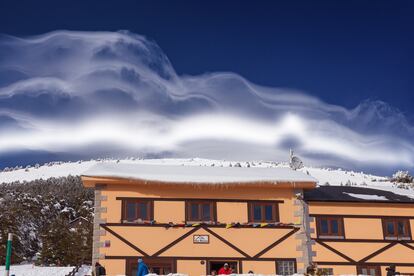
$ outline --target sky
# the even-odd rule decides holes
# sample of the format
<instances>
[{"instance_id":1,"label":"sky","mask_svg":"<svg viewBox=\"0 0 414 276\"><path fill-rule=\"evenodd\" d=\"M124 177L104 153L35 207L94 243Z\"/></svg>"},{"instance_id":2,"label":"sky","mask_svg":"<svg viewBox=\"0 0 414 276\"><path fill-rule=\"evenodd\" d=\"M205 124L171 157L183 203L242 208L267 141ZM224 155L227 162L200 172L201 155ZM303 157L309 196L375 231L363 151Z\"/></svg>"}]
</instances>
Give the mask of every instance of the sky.
<instances>
[{"instance_id":1,"label":"sky","mask_svg":"<svg viewBox=\"0 0 414 276\"><path fill-rule=\"evenodd\" d=\"M90 87L83 82L74 81L68 60L57 62L63 53L56 51L45 59L42 48L53 49L54 36L49 33L58 30L78 31L72 34L60 31L60 40L70 44L72 36L79 36L86 46L73 44L69 61L77 60L82 54L95 51L88 46L96 40L96 47L103 47L113 35L97 35L97 32L114 32L125 30L122 34L144 44L138 52L126 53L124 48L118 49L121 53L132 56L147 54L153 61L138 59L134 65L152 69L162 78L169 74L171 78L164 88L170 99L195 97L197 92L210 100L208 105L198 98L174 107L168 104L153 106L150 99L133 97L136 102L150 107L147 117L175 133L190 120L215 125L212 121L206 122L204 116L213 114L216 121L228 123L234 127L233 134L251 123L251 129L259 128L257 138L242 133L225 135L223 129L215 129L220 135L208 135L200 130L194 139L171 136L167 146L158 144L145 153L157 156L181 154L223 158L246 157L283 160L283 152L289 147L294 147L310 164L338 166L386 173L396 168L413 169L413 152L414 98L412 77L414 70L413 1L407 1L198 1L16 1L0 2L0 31L4 47L0 55L0 67L32 68L24 76L32 78L31 87L17 93L32 93L33 79L49 77L64 80L63 87L81 87L85 92L70 105L89 109L93 108L83 102L96 96L88 94ZM109 154L142 151L117 137L101 141L84 138L91 144L63 142L53 147L43 138L31 144L23 140L13 148L7 139L16 139L16 131L2 129L0 135L4 138L0 167L59 158L78 158L93 143L94 151L90 155ZM68 118L74 118L74 109L68 108L62 115L61 99L44 113L44 95L24 99L5 87L20 85L23 77L5 71L0 79L0 110L9 117L2 122L28 121L46 136L57 132L55 126ZM141 112L144 108L131 107L128 91L122 98L113 92L98 96L106 117L122 117L119 110L109 110L105 103L116 100L125 110L124 105ZM229 90L250 90L226 97L219 94ZM53 38L40 43L31 50L35 37ZM234 140L242 145L220 154ZM266 128L282 130L284 123L289 133L276 134ZM43 80L41 90L50 92L51 82ZM177 96L177 84L185 86L187 93ZM320 138L312 142L303 142L308 134ZM49 71L39 68L46 64L61 71ZM339 138L351 141L348 148L339 148L343 143ZM78 122L65 125L78 127L81 133L85 127ZM250 145L244 154L236 154L246 143ZM33 41L17 43L13 37L25 38ZM370 155L385 162L375 162L364 155ZM331 147L319 149L318 140ZM85 118L93 118L86 112L81 122L86 124ZM117 65L125 61L115 57ZM198 87L201 92L193 91L192 87ZM275 151L267 155L270 146ZM185 144L186 150L176 148ZM114 119L113 124L119 126L119 121ZM113 146L114 141L124 146ZM205 89L206 83L214 88ZM14 45L11 51L6 45ZM240 88L241 83L250 86ZM300 123L306 131L301 132ZM270 137L268 142L263 136ZM253 94L257 96L247 100Z\"/></svg>"}]
</instances>

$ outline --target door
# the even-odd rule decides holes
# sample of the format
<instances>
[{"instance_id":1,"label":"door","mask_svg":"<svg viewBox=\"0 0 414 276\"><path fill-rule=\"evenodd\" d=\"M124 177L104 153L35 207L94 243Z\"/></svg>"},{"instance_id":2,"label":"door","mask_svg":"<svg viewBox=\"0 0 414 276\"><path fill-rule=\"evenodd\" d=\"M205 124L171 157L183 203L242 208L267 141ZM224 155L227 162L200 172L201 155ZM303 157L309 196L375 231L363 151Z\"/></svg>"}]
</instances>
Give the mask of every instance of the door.
<instances>
[{"instance_id":1,"label":"door","mask_svg":"<svg viewBox=\"0 0 414 276\"><path fill-rule=\"evenodd\" d=\"M380 266L362 265L364 266L358 266L357 269L357 273L359 274L373 276L380 276L381 274L381 270Z\"/></svg>"},{"instance_id":2,"label":"door","mask_svg":"<svg viewBox=\"0 0 414 276\"><path fill-rule=\"evenodd\" d=\"M224 267L224 264L227 263L231 269L233 274L234 273L237 274L238 272L238 262L236 261L229 261L222 260L218 261L209 261L208 264L208 275L218 275L218 271L223 267Z\"/></svg>"},{"instance_id":3,"label":"door","mask_svg":"<svg viewBox=\"0 0 414 276\"><path fill-rule=\"evenodd\" d=\"M175 271L174 263L172 259L147 258L143 258L144 263L146 264L150 273L154 273L160 275L166 275L170 273L174 273ZM138 264L138 258L136 259L131 259L127 260L127 271L126 271L128 276L136 276Z\"/></svg>"}]
</instances>

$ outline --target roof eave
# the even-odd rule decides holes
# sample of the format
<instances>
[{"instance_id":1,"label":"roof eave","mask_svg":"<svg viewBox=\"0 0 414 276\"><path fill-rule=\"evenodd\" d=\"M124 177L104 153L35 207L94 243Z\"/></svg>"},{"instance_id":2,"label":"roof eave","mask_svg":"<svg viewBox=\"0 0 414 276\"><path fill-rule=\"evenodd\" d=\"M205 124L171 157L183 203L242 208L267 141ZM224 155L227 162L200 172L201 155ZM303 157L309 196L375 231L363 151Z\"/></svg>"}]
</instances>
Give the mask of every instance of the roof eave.
<instances>
[{"instance_id":1,"label":"roof eave","mask_svg":"<svg viewBox=\"0 0 414 276\"><path fill-rule=\"evenodd\" d=\"M81 178L84 186L89 188L93 188L99 185L144 185L167 186L181 186L185 185L192 186L199 186L218 187L222 186L229 187L249 187L247 186L256 187L271 187L284 188L307 189L312 189L316 187L316 181L257 181L235 182L182 182L147 180L143 179L127 178L118 177L96 176L92 176L82 175Z\"/></svg>"}]
</instances>

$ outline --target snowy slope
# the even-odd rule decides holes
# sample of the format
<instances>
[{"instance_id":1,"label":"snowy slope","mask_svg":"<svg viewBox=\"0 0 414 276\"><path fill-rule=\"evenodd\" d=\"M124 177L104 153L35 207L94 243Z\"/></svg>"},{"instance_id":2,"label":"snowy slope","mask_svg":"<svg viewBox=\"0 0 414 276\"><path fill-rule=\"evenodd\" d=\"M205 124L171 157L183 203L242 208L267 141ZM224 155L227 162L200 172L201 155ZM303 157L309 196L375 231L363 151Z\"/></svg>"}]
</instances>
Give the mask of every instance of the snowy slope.
<instances>
[{"instance_id":1,"label":"snowy slope","mask_svg":"<svg viewBox=\"0 0 414 276\"><path fill-rule=\"evenodd\" d=\"M23 276L38 276L42 275L55 276L63 276L67 274L72 271L75 267L40 267L29 264L27 265L12 265L10 271L10 275ZM0 275L4 275L5 268L4 266L0 266Z\"/></svg>"},{"instance_id":2,"label":"snowy slope","mask_svg":"<svg viewBox=\"0 0 414 276\"><path fill-rule=\"evenodd\" d=\"M37 266L30 264L24 265L12 265L10 271L10 275L23 276L62 276L66 275L72 271L75 267L45 267ZM91 267L86 265L81 267L75 276L84 276L91 275ZM5 266L0 266L0 275L4 275L5 270Z\"/></svg>"},{"instance_id":3,"label":"snowy slope","mask_svg":"<svg viewBox=\"0 0 414 276\"><path fill-rule=\"evenodd\" d=\"M139 159L131 158L120 160L106 159L72 162L60 162L45 164L45 165L10 171L6 171L0 172L0 183L9 183L17 181L30 181L38 179L46 179L52 177L59 177L71 175L80 175L90 170L98 163L104 163L116 167L116 164L143 164L181 166L208 166L231 167L248 167L275 168L288 167L286 163L280 163L264 161L255 161L243 162L223 160L215 160L195 158L193 159ZM337 169L306 167L299 170L315 178L319 181L319 185L346 185L359 186L391 191L398 194L407 195L414 198L414 190L392 183L385 177L372 175L359 172L348 171Z\"/></svg>"}]
</instances>

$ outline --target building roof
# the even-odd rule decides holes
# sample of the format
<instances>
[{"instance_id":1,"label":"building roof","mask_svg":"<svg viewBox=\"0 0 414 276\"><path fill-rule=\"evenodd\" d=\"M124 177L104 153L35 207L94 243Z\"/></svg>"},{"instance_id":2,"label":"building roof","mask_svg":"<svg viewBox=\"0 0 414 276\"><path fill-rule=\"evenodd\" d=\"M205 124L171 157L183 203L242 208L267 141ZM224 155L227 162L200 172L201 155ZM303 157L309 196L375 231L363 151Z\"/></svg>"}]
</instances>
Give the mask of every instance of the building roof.
<instances>
[{"instance_id":1,"label":"building roof","mask_svg":"<svg viewBox=\"0 0 414 276\"><path fill-rule=\"evenodd\" d=\"M150 181L181 183L206 184L247 183L257 182L282 183L317 183L316 179L304 173L287 168L269 168L247 167L229 167L207 166L160 165L140 164L105 163L99 163L83 174L83 177L103 177Z\"/></svg>"},{"instance_id":2,"label":"building roof","mask_svg":"<svg viewBox=\"0 0 414 276\"><path fill-rule=\"evenodd\" d=\"M336 202L362 202L397 203L414 203L414 199L403 195L401 195L388 191L362 187L346 186L321 186L314 189L305 191L304 194L304 199L307 201L313 201Z\"/></svg>"}]
</instances>

